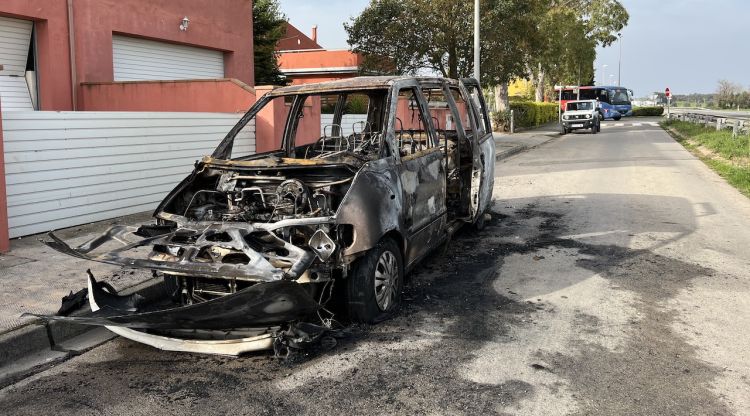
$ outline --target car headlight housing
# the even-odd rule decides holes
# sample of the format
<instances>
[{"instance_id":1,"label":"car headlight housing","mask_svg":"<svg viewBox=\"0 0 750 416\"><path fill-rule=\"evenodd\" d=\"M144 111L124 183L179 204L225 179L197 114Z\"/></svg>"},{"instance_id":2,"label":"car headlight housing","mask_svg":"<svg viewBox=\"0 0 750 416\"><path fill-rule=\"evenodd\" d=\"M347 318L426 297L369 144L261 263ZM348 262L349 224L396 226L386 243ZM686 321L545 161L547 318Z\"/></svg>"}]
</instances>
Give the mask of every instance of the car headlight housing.
<instances>
[{"instance_id":1,"label":"car headlight housing","mask_svg":"<svg viewBox=\"0 0 750 416\"><path fill-rule=\"evenodd\" d=\"M586 117L587 119L591 119L592 117L592 115L591 114L587 114Z\"/></svg>"},{"instance_id":2,"label":"car headlight housing","mask_svg":"<svg viewBox=\"0 0 750 416\"><path fill-rule=\"evenodd\" d=\"M565 120L568 120L569 118L569 116L565 115L564 114L562 118Z\"/></svg>"}]
</instances>

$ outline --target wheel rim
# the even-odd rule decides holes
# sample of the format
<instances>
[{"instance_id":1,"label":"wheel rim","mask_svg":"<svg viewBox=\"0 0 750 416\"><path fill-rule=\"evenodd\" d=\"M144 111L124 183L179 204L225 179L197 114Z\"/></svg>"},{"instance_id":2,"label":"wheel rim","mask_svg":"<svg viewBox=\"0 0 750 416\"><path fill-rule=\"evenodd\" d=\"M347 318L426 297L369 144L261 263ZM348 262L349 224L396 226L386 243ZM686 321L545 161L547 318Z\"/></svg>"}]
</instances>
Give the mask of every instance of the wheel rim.
<instances>
[{"instance_id":1,"label":"wheel rim","mask_svg":"<svg viewBox=\"0 0 750 416\"><path fill-rule=\"evenodd\" d=\"M375 270L375 276L374 283L375 295L377 304L381 311L386 311L390 309L396 301L399 276L398 264L395 255L390 251L385 250L379 257Z\"/></svg>"}]
</instances>

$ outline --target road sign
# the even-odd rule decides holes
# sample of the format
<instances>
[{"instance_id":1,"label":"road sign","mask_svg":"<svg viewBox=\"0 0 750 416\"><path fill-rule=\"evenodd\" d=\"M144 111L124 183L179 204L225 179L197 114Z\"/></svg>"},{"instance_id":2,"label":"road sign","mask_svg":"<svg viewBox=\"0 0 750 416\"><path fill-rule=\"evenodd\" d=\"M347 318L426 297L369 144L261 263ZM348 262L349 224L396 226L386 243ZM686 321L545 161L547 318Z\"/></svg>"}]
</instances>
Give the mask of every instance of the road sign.
<instances>
[{"instance_id":1,"label":"road sign","mask_svg":"<svg viewBox=\"0 0 750 416\"><path fill-rule=\"evenodd\" d=\"M667 87L665 90L665 96L667 100L667 119L671 119L671 113L670 109L671 105L671 92L669 88Z\"/></svg>"}]
</instances>

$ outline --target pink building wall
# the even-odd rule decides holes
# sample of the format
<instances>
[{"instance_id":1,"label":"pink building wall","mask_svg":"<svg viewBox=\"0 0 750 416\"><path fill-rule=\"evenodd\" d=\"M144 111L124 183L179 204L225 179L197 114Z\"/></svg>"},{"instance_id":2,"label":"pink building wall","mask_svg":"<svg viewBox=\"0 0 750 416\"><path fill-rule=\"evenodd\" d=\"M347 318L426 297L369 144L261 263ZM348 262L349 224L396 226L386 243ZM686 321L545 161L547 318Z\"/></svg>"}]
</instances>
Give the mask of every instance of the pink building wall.
<instances>
[{"instance_id":1,"label":"pink building wall","mask_svg":"<svg viewBox=\"0 0 750 416\"><path fill-rule=\"evenodd\" d=\"M226 78L235 78L251 86L254 82L252 18L252 1L248 0L138 0L71 0L75 57L73 66L70 61L70 44L68 0L1 0L0 15L34 21L37 35L37 55L39 78L40 103L42 110L72 110L82 103L78 84L89 82L110 82L114 81L112 39L113 33L224 51ZM191 21L186 32L179 29L180 22L186 15ZM73 83L77 86L75 107L73 101Z\"/></svg>"},{"instance_id":2,"label":"pink building wall","mask_svg":"<svg viewBox=\"0 0 750 416\"><path fill-rule=\"evenodd\" d=\"M81 87L81 106L78 110L87 111L161 111L194 112L246 112L255 101L255 90L248 85L235 79L219 79L215 80L146 81L135 82L83 83Z\"/></svg>"}]
</instances>

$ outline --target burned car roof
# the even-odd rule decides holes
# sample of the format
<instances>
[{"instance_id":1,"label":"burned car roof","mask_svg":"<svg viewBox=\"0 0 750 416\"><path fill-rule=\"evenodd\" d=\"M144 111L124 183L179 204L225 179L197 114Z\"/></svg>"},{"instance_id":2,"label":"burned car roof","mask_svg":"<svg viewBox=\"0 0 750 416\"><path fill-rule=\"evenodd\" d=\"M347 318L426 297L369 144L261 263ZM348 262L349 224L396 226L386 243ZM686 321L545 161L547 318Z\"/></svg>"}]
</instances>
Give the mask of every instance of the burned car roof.
<instances>
[{"instance_id":1,"label":"burned car roof","mask_svg":"<svg viewBox=\"0 0 750 416\"><path fill-rule=\"evenodd\" d=\"M433 82L445 82L454 85L458 85L458 81L449 78L433 77L388 76L364 76L341 80L328 81L314 84L305 84L288 86L275 89L268 93L272 96L315 93L321 92L338 91L365 89L385 89L389 88L395 83L402 81Z\"/></svg>"}]
</instances>

